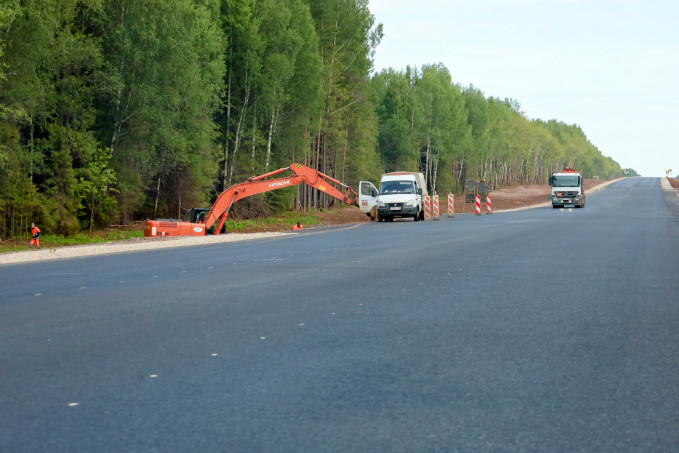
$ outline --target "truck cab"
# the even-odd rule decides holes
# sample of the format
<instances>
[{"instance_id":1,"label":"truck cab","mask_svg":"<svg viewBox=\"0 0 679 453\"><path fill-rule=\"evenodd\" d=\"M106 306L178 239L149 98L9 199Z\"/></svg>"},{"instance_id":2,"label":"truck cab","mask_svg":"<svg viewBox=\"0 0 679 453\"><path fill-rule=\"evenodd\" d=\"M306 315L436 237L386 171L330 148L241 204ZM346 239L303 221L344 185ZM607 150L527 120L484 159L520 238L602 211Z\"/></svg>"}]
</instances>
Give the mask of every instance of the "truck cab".
<instances>
[{"instance_id":1,"label":"truck cab","mask_svg":"<svg viewBox=\"0 0 679 453\"><path fill-rule=\"evenodd\" d=\"M584 180L581 174L569 167L565 167L561 172L554 172L549 179L549 183L551 187L552 208L562 208L566 207L585 208L585 201Z\"/></svg>"}]
</instances>

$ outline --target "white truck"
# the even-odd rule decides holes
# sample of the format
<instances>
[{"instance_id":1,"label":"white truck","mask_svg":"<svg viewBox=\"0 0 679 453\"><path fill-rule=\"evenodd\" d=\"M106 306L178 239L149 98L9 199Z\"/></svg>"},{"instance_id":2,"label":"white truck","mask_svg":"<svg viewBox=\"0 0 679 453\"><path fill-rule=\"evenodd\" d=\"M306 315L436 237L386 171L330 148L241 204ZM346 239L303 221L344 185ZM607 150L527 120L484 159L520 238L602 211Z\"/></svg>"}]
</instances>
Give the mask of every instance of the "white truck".
<instances>
[{"instance_id":1,"label":"white truck","mask_svg":"<svg viewBox=\"0 0 679 453\"><path fill-rule=\"evenodd\" d=\"M378 191L372 183L365 181L361 181L359 187L359 206L362 211L380 221L392 221L397 217L412 217L415 221L424 220L424 198L428 194L423 173L411 172L391 172L382 175Z\"/></svg>"},{"instance_id":2,"label":"white truck","mask_svg":"<svg viewBox=\"0 0 679 453\"><path fill-rule=\"evenodd\" d=\"M570 167L565 167L562 171L554 172L549 179L549 183L552 188L551 191L552 204L553 208L573 207L580 208L585 208L585 201L584 180L581 174Z\"/></svg>"}]
</instances>

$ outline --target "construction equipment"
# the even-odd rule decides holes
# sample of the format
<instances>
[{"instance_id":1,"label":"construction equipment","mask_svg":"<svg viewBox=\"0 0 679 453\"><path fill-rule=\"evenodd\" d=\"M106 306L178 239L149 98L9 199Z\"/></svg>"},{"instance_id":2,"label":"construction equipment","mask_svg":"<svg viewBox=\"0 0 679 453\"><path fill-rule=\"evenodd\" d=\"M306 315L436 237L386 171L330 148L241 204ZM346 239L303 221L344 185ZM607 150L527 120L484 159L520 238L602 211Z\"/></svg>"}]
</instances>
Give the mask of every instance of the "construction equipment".
<instances>
[{"instance_id":1,"label":"construction equipment","mask_svg":"<svg viewBox=\"0 0 679 453\"><path fill-rule=\"evenodd\" d=\"M358 198L356 192L350 187L333 178L318 171L300 164L294 163L287 167L283 168L258 176L250 178L246 181L230 187L220 194L210 209L202 208L189 209L185 215L184 221L165 219L150 220L146 221L144 237L172 236L203 236L212 232L216 234L221 231L231 208L236 201L246 197L303 183L313 187L350 205L358 206ZM287 177L267 179L289 170L294 174ZM346 192L340 191L333 183L342 187ZM210 228L217 222L215 229Z\"/></svg>"}]
</instances>

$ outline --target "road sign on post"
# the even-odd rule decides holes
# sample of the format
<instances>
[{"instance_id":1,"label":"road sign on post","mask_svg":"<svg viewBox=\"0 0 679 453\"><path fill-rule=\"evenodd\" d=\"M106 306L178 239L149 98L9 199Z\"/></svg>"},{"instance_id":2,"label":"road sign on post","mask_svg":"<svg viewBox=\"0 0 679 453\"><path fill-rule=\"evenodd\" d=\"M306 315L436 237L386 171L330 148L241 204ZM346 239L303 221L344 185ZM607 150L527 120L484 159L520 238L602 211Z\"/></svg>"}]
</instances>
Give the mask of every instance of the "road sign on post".
<instances>
[{"instance_id":1,"label":"road sign on post","mask_svg":"<svg viewBox=\"0 0 679 453\"><path fill-rule=\"evenodd\" d=\"M482 199L486 199L488 195L489 191L486 183L485 180L479 180L478 183L478 194Z\"/></svg>"},{"instance_id":2,"label":"road sign on post","mask_svg":"<svg viewBox=\"0 0 679 453\"><path fill-rule=\"evenodd\" d=\"M478 193L478 181L469 179L465 183L465 203L470 204L475 203L475 198Z\"/></svg>"}]
</instances>

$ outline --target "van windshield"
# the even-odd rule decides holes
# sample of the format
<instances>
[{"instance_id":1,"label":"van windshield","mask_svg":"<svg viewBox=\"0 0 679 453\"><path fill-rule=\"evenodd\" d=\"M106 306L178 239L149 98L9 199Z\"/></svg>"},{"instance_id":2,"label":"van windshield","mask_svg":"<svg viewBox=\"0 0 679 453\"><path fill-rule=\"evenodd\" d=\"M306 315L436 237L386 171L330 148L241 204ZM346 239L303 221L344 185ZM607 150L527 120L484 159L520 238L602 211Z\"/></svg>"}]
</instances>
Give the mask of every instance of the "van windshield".
<instances>
[{"instance_id":1,"label":"van windshield","mask_svg":"<svg viewBox=\"0 0 679 453\"><path fill-rule=\"evenodd\" d=\"M575 187L579 186L578 181L579 177L570 175L560 175L558 176L554 176L552 186L555 187Z\"/></svg>"},{"instance_id":2,"label":"van windshield","mask_svg":"<svg viewBox=\"0 0 679 453\"><path fill-rule=\"evenodd\" d=\"M414 181L385 181L380 184L380 194L414 194L415 192Z\"/></svg>"}]
</instances>

